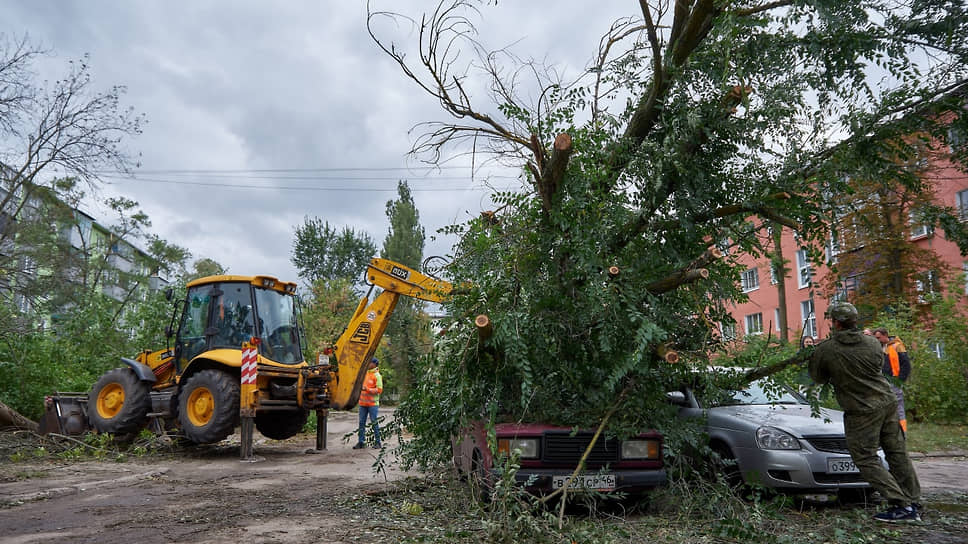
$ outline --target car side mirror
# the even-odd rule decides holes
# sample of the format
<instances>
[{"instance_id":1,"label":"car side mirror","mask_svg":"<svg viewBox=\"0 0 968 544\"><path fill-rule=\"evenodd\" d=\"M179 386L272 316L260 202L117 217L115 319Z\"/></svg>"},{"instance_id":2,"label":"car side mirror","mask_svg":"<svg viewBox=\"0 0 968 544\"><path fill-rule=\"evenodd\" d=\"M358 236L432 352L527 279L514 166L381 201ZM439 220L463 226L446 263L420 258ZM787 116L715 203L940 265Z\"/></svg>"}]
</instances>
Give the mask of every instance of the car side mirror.
<instances>
[{"instance_id":1,"label":"car side mirror","mask_svg":"<svg viewBox=\"0 0 968 544\"><path fill-rule=\"evenodd\" d=\"M675 405L682 406L687 406L687 399L685 394L681 391L671 391L666 393L666 397L668 402Z\"/></svg>"}]
</instances>

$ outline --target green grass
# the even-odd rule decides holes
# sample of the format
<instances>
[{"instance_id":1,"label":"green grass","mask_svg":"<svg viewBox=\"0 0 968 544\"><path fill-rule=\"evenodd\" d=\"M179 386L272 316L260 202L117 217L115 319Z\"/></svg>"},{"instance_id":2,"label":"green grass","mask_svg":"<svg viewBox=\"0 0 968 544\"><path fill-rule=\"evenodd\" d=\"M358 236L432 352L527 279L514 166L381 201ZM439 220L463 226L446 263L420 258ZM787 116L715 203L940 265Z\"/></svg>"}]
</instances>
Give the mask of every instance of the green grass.
<instances>
[{"instance_id":1,"label":"green grass","mask_svg":"<svg viewBox=\"0 0 968 544\"><path fill-rule=\"evenodd\" d=\"M908 422L907 445L909 451L928 453L933 452L968 451L968 425L945 425L920 422Z\"/></svg>"}]
</instances>

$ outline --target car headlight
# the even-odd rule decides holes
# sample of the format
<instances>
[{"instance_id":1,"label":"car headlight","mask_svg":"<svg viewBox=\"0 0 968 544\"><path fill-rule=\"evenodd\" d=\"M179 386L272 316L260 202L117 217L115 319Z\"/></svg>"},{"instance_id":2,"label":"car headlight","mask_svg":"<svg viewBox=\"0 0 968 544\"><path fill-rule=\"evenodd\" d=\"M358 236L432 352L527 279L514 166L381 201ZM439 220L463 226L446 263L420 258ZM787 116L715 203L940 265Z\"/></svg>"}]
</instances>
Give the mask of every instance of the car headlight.
<instances>
[{"instance_id":1,"label":"car headlight","mask_svg":"<svg viewBox=\"0 0 968 544\"><path fill-rule=\"evenodd\" d=\"M757 429L756 434L756 441L758 446L763 449L774 450L794 450L801 449L799 441L793 436L783 431L773 427L765 426Z\"/></svg>"},{"instance_id":2,"label":"car headlight","mask_svg":"<svg viewBox=\"0 0 968 544\"><path fill-rule=\"evenodd\" d=\"M498 439L498 452L509 456L515 450L519 450L520 454L520 458L538 458L539 454L539 438L514 438L512 439Z\"/></svg>"},{"instance_id":3,"label":"car headlight","mask_svg":"<svg viewBox=\"0 0 968 544\"><path fill-rule=\"evenodd\" d=\"M621 442L621 459L659 459L660 453L659 440L641 439L632 439Z\"/></svg>"}]
</instances>

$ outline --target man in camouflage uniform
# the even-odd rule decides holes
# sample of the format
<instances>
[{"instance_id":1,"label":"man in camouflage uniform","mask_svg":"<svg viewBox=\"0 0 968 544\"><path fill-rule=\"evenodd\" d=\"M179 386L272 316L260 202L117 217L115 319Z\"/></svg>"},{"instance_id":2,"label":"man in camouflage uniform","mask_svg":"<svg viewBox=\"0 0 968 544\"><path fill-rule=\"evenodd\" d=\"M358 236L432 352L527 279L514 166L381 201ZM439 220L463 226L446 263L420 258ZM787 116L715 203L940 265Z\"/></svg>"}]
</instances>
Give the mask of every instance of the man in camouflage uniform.
<instances>
[{"instance_id":1,"label":"man in camouflage uniform","mask_svg":"<svg viewBox=\"0 0 968 544\"><path fill-rule=\"evenodd\" d=\"M809 374L816 383L830 383L834 388L836 398L844 413L844 425L848 449L862 477L872 485L890 504L891 508L874 516L875 520L892 522L920 520L920 485L912 464L906 453L905 439L898 420L896 399L887 380L881 372L883 356L880 344L875 338L862 334L856 327L858 314L856 308L849 303L839 302L831 305L828 311L834 330L830 337L816 347L809 362ZM890 471L884 468L877 454L878 447L883 449Z\"/></svg>"}]
</instances>

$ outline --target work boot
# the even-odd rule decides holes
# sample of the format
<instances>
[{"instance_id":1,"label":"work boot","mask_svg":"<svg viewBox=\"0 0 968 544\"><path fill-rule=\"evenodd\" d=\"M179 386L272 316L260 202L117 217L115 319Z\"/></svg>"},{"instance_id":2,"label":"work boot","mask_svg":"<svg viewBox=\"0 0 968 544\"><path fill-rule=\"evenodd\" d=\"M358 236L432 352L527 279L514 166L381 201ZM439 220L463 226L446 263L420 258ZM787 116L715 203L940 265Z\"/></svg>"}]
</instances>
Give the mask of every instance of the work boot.
<instances>
[{"instance_id":1,"label":"work boot","mask_svg":"<svg viewBox=\"0 0 968 544\"><path fill-rule=\"evenodd\" d=\"M373 449L382 449L383 447L381 443L377 443L372 446Z\"/></svg>"},{"instance_id":2,"label":"work boot","mask_svg":"<svg viewBox=\"0 0 968 544\"><path fill-rule=\"evenodd\" d=\"M902 522L916 522L921 521L921 517L917 508L913 506L897 506L886 511L877 514L872 518L876 520L893 523Z\"/></svg>"},{"instance_id":3,"label":"work boot","mask_svg":"<svg viewBox=\"0 0 968 544\"><path fill-rule=\"evenodd\" d=\"M355 445L354 445L352 449L356 450L357 449L363 449L365 448L365 444L361 442L360 442Z\"/></svg>"}]
</instances>

